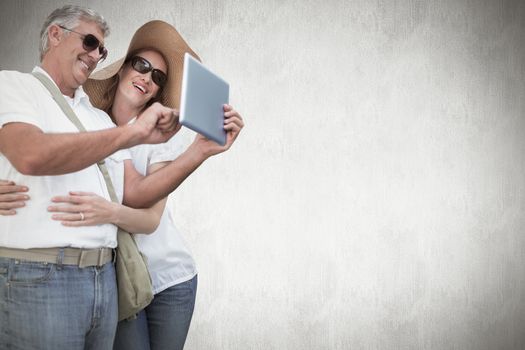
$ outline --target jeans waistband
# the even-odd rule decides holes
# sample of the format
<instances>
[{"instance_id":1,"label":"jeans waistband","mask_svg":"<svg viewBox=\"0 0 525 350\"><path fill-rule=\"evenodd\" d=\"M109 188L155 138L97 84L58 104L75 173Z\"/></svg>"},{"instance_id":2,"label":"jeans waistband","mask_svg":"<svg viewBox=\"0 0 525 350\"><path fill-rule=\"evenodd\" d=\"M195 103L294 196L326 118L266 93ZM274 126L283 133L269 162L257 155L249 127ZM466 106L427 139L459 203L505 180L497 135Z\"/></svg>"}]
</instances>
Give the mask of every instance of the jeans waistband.
<instances>
[{"instance_id":1,"label":"jeans waistband","mask_svg":"<svg viewBox=\"0 0 525 350\"><path fill-rule=\"evenodd\" d=\"M93 266L102 266L109 262L113 262L113 248L84 249L78 248L41 248L21 249L0 247L0 257L9 258L35 262L43 262L67 265L75 265L81 268Z\"/></svg>"}]
</instances>

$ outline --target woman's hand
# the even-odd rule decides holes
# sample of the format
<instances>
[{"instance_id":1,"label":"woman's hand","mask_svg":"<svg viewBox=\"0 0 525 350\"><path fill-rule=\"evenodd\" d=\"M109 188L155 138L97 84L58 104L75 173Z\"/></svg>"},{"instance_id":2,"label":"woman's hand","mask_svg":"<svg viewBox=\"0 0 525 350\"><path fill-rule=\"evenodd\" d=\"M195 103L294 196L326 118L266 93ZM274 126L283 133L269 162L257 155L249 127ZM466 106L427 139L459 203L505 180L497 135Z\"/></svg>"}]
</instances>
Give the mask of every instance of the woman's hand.
<instances>
[{"instance_id":1,"label":"woman's hand","mask_svg":"<svg viewBox=\"0 0 525 350\"><path fill-rule=\"evenodd\" d=\"M21 186L17 185L12 181L4 180L0 180L0 214L5 216L10 215L16 215L16 208L20 208L25 206L25 201L29 200L30 197L23 192L28 192L28 188L25 186Z\"/></svg>"},{"instance_id":2,"label":"woman's hand","mask_svg":"<svg viewBox=\"0 0 525 350\"><path fill-rule=\"evenodd\" d=\"M154 232L158 226L166 203L166 199L159 201L150 208L138 209L129 208L118 203L111 202L100 196L93 193L77 191L72 191L66 196L57 196L52 198L52 202L57 203L48 207L48 211L53 213L52 220L61 221L62 225L71 227L92 226L102 224L113 224L118 226L131 233L141 233L148 234Z\"/></svg>"},{"instance_id":3,"label":"woman's hand","mask_svg":"<svg viewBox=\"0 0 525 350\"><path fill-rule=\"evenodd\" d=\"M52 198L52 202L59 204L49 206L48 211L53 213L52 220L61 221L62 225L71 227L88 226L92 226L100 224L115 223L115 214L118 209L118 204L109 201L102 197L90 192L72 191L67 196L57 196Z\"/></svg>"},{"instance_id":4,"label":"woman's hand","mask_svg":"<svg viewBox=\"0 0 525 350\"><path fill-rule=\"evenodd\" d=\"M197 148L205 158L224 152L229 149L236 139L244 126L244 122L240 114L230 105L226 104L223 106L224 112L224 128L226 132L226 142L224 146L222 146L211 140L199 134L197 134L193 143L192 146Z\"/></svg>"}]
</instances>

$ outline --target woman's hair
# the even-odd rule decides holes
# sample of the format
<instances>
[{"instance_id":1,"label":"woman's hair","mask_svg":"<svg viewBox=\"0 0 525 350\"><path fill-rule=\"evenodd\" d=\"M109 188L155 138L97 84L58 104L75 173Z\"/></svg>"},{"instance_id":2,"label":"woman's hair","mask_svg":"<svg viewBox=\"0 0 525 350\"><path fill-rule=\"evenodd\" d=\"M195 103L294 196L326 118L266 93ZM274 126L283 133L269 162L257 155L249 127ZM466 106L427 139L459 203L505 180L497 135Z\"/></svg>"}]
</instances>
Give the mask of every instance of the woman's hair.
<instances>
[{"instance_id":1,"label":"woman's hair","mask_svg":"<svg viewBox=\"0 0 525 350\"><path fill-rule=\"evenodd\" d=\"M104 94L102 104L98 107L111 116L111 112L113 105L114 100L118 87L120 81L119 78L119 73L115 74L115 75L113 80ZM168 70L169 70L167 61L162 54L155 49L146 47L131 52L127 55L123 64L120 70L124 69L127 64L130 64L131 58L145 51L154 51L158 53L162 56L166 63ZM148 101L144 107L143 110L147 108L157 101L160 101L160 97L162 92L162 88L159 88L157 94Z\"/></svg>"},{"instance_id":2,"label":"woman's hair","mask_svg":"<svg viewBox=\"0 0 525 350\"><path fill-rule=\"evenodd\" d=\"M102 97L101 105L99 106L98 107L109 115L111 116L111 112L115 96L119 82L119 75L117 74L116 73L115 77L111 83L108 88L104 93Z\"/></svg>"},{"instance_id":3,"label":"woman's hair","mask_svg":"<svg viewBox=\"0 0 525 350\"><path fill-rule=\"evenodd\" d=\"M40 54L40 60L42 60L45 53L49 50L48 33L49 28L53 25L59 25L71 29L76 27L80 21L93 22L97 24L105 37L109 36L109 27L103 16L90 9L72 5L68 5L55 10L49 15L44 23L40 33L40 44L39 48Z\"/></svg>"}]
</instances>

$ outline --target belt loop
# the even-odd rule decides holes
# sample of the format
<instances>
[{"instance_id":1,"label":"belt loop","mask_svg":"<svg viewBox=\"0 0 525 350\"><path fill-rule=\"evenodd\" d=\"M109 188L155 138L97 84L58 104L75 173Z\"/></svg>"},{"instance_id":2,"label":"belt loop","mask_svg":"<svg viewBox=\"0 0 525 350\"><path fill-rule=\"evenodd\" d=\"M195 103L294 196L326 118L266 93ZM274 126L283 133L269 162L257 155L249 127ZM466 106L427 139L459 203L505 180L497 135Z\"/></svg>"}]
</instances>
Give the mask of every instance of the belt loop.
<instances>
[{"instance_id":1,"label":"belt loop","mask_svg":"<svg viewBox=\"0 0 525 350\"><path fill-rule=\"evenodd\" d=\"M116 263L117 255L117 248L113 248L111 249L112 251L112 263L114 264Z\"/></svg>"},{"instance_id":2,"label":"belt loop","mask_svg":"<svg viewBox=\"0 0 525 350\"><path fill-rule=\"evenodd\" d=\"M89 260L88 251L82 249L79 258L78 267L80 268L84 268L91 265L89 265Z\"/></svg>"},{"instance_id":3,"label":"belt loop","mask_svg":"<svg viewBox=\"0 0 525 350\"><path fill-rule=\"evenodd\" d=\"M98 254L98 258L97 265L99 267L103 266L103 258L104 248L99 248Z\"/></svg>"},{"instance_id":4,"label":"belt loop","mask_svg":"<svg viewBox=\"0 0 525 350\"><path fill-rule=\"evenodd\" d=\"M58 269L62 269L64 256L64 248L61 248L57 256L57 267Z\"/></svg>"}]
</instances>

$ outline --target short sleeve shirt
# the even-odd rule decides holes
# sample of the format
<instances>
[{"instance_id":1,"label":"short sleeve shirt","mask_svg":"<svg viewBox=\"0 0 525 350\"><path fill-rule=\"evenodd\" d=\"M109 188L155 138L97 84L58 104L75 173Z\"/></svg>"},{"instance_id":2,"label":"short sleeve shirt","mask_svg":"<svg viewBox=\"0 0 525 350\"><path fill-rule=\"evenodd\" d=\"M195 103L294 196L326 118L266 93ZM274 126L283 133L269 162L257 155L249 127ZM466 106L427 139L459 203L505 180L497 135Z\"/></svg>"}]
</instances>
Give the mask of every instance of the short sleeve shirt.
<instances>
[{"instance_id":1,"label":"short sleeve shirt","mask_svg":"<svg viewBox=\"0 0 525 350\"><path fill-rule=\"evenodd\" d=\"M63 226L60 222L51 219L51 215L47 210L53 196L64 195L73 190L91 192L110 200L103 177L96 164L82 170L68 174L52 176L27 176L18 172L4 155L0 153L0 179L9 179L19 184L28 186L30 199L23 208L17 209L17 214L13 216L0 216L0 246L15 248L75 247L84 248L115 247L117 243L116 236L117 227L111 224L76 228ZM79 132L77 128L72 124L56 103L46 88L33 75L12 71L0 71L0 127L13 122L19 122L34 125L45 133ZM93 107L81 87L75 91L74 98L64 96L88 132L115 127L106 113ZM123 161L130 158L129 152L125 150L116 152L105 160L118 197L122 200L124 170ZM77 155L81 157L90 150L84 150ZM37 66L34 70L47 73Z\"/></svg>"}]
</instances>

